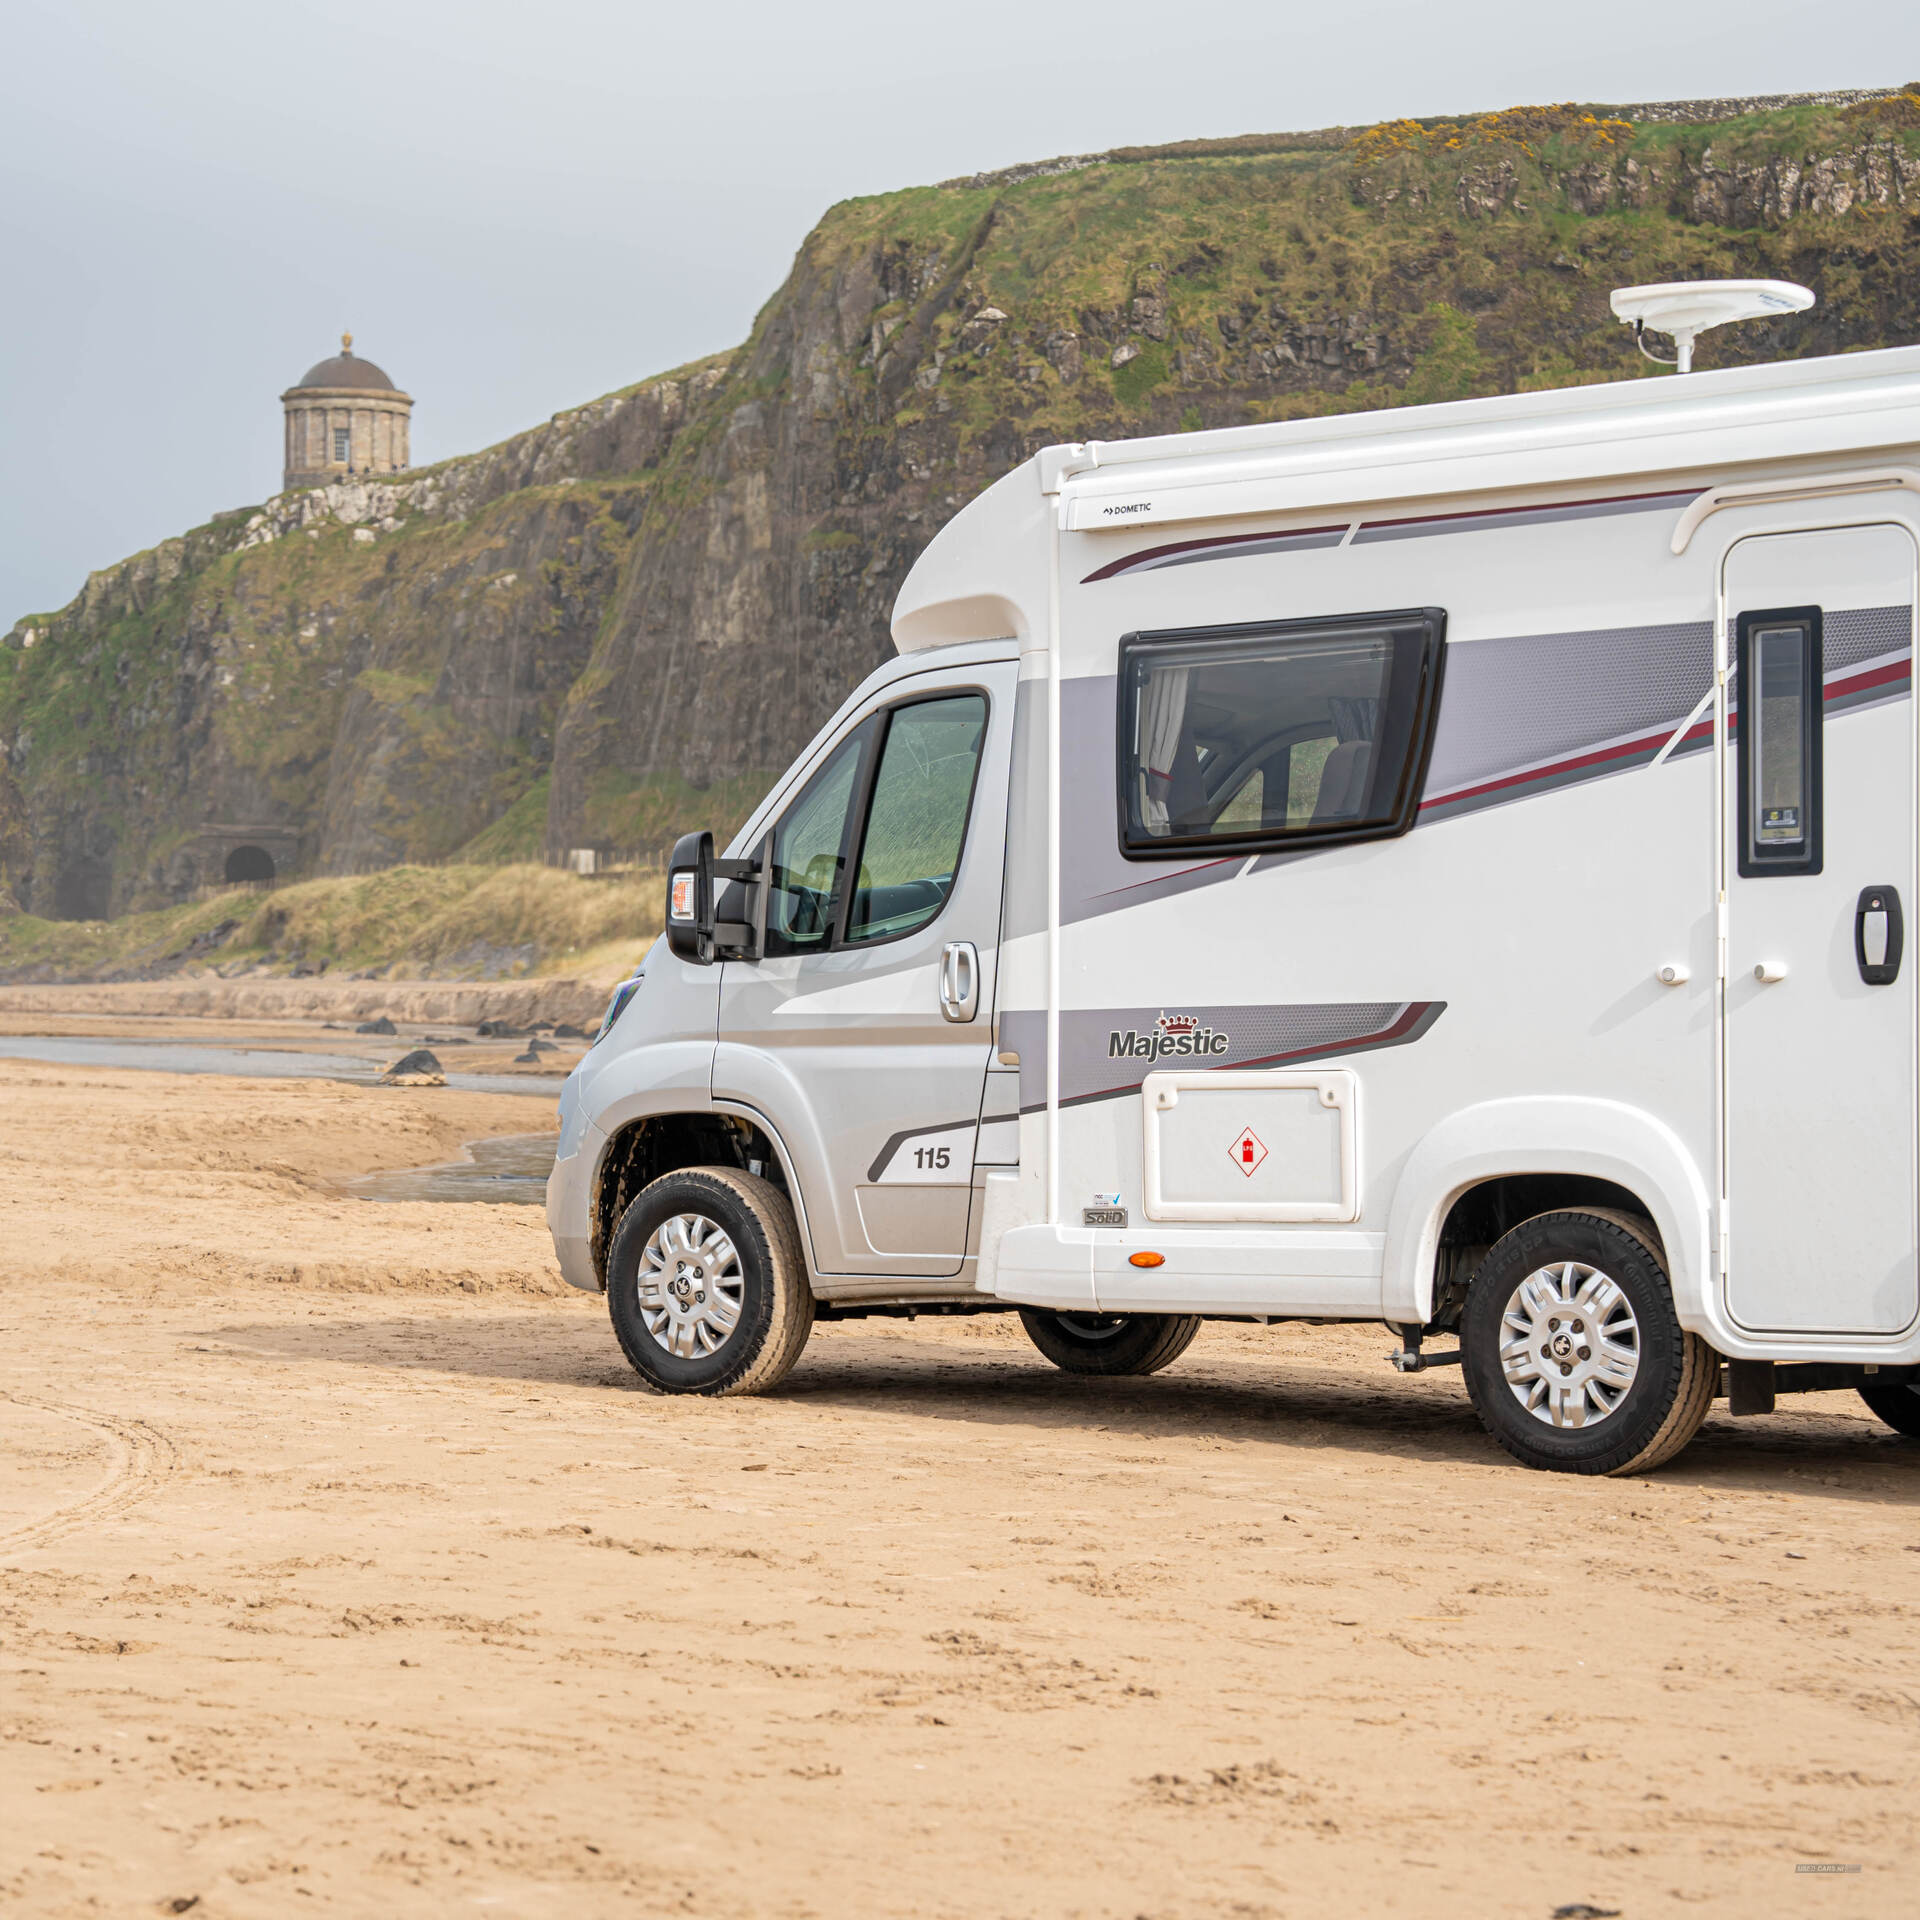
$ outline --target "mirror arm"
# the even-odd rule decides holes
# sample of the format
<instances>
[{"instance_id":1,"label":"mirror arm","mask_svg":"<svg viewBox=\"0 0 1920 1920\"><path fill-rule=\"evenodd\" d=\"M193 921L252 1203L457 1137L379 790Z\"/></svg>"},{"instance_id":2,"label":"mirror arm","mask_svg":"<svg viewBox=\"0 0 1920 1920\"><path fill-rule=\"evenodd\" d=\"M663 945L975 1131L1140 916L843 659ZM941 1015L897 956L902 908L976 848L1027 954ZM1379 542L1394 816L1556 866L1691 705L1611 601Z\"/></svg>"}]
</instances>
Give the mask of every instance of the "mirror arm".
<instances>
[{"instance_id":1,"label":"mirror arm","mask_svg":"<svg viewBox=\"0 0 1920 1920\"><path fill-rule=\"evenodd\" d=\"M758 860L715 860L712 865L715 880L744 885L748 890L746 918L736 921L715 921L711 942L718 953L749 960L759 959L763 949L762 910L766 893L760 883L763 868Z\"/></svg>"}]
</instances>

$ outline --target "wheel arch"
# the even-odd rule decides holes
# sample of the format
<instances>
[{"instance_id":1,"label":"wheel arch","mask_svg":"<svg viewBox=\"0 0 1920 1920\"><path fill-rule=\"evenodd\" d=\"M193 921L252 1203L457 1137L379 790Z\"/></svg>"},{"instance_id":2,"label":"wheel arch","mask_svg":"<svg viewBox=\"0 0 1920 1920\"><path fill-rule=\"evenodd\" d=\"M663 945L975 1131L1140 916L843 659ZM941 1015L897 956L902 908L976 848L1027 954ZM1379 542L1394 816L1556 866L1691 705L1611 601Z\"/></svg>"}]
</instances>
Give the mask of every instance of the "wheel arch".
<instances>
[{"instance_id":1,"label":"wheel arch","mask_svg":"<svg viewBox=\"0 0 1920 1920\"><path fill-rule=\"evenodd\" d=\"M1707 1185L1688 1147L1663 1120L1625 1103L1573 1096L1543 1096L1482 1103L1447 1116L1419 1140L1406 1160L1390 1210L1384 1252L1383 1317L1391 1323L1425 1327L1433 1319L1442 1284L1447 1228L1492 1187L1509 1203L1524 1196L1539 1200L1530 1213L1568 1205L1627 1207L1650 1218L1662 1244L1680 1322L1690 1330L1705 1331L1710 1319L1711 1209Z\"/></svg>"},{"instance_id":2,"label":"wheel arch","mask_svg":"<svg viewBox=\"0 0 1920 1920\"><path fill-rule=\"evenodd\" d=\"M619 1219L635 1195L657 1178L692 1166L724 1166L759 1175L784 1194L798 1215L799 1205L784 1148L756 1116L709 1105L635 1114L618 1123L608 1135L594 1171L589 1204L593 1268L604 1289L608 1250Z\"/></svg>"}]
</instances>

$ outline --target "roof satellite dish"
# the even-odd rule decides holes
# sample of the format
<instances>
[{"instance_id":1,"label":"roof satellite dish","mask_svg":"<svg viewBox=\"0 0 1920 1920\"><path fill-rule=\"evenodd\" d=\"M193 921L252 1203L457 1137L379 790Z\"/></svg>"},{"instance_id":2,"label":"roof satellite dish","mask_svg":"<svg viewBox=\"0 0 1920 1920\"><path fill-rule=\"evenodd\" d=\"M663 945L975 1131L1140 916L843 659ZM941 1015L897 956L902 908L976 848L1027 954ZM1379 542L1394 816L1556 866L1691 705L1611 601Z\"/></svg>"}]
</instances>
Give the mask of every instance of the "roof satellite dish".
<instances>
[{"instance_id":1,"label":"roof satellite dish","mask_svg":"<svg viewBox=\"0 0 1920 1920\"><path fill-rule=\"evenodd\" d=\"M1615 290L1610 297L1611 310L1623 323L1630 324L1643 355L1661 364L1675 365L1682 374L1691 371L1694 339L1700 333L1722 324L1807 310L1815 304L1816 294L1801 285L1777 280L1719 280L1684 283L1666 283ZM1672 335L1678 352L1671 360L1650 351L1643 337L1646 330Z\"/></svg>"}]
</instances>

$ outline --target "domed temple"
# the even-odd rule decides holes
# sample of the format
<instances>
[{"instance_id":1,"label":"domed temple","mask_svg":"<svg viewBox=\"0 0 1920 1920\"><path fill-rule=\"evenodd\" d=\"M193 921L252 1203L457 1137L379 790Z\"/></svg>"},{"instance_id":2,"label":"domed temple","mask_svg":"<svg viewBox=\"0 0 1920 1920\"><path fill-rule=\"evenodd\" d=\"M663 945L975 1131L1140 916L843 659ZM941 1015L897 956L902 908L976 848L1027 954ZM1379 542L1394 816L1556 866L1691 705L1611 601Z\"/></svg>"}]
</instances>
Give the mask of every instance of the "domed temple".
<instances>
[{"instance_id":1,"label":"domed temple","mask_svg":"<svg viewBox=\"0 0 1920 1920\"><path fill-rule=\"evenodd\" d=\"M383 370L352 352L352 334L344 333L340 353L311 367L300 381L282 394L285 421L284 490L317 487L351 477L391 475L408 468L411 396L397 389Z\"/></svg>"}]
</instances>

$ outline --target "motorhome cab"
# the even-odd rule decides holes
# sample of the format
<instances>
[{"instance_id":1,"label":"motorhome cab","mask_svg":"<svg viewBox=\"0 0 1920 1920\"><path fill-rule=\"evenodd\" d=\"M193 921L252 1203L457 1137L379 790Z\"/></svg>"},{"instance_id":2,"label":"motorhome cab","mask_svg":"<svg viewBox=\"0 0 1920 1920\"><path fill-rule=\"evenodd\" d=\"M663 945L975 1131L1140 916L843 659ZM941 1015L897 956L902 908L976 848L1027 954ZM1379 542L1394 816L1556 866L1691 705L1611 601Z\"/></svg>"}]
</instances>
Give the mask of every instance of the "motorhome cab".
<instances>
[{"instance_id":1,"label":"motorhome cab","mask_svg":"<svg viewBox=\"0 0 1920 1920\"><path fill-rule=\"evenodd\" d=\"M1176 1358L1205 1318L1387 1322L1403 1371L1456 1359L1487 1429L1525 1464L1584 1473L1650 1468L1688 1442L1718 1392L1748 1413L1790 1390L1855 1386L1894 1427L1920 1433L1920 1297L1916 1297L1916 970L1903 929L1916 889L1916 742L1911 660L1920 536L1920 347L1396 411L1041 451L958 514L918 560L895 604L896 657L853 693L725 852L689 836L672 863L668 925L568 1085L548 1215L567 1279L606 1294L626 1356L661 1391L765 1389L794 1363L816 1314L1014 1307L1043 1354L1070 1371L1144 1374Z\"/></svg>"}]
</instances>

